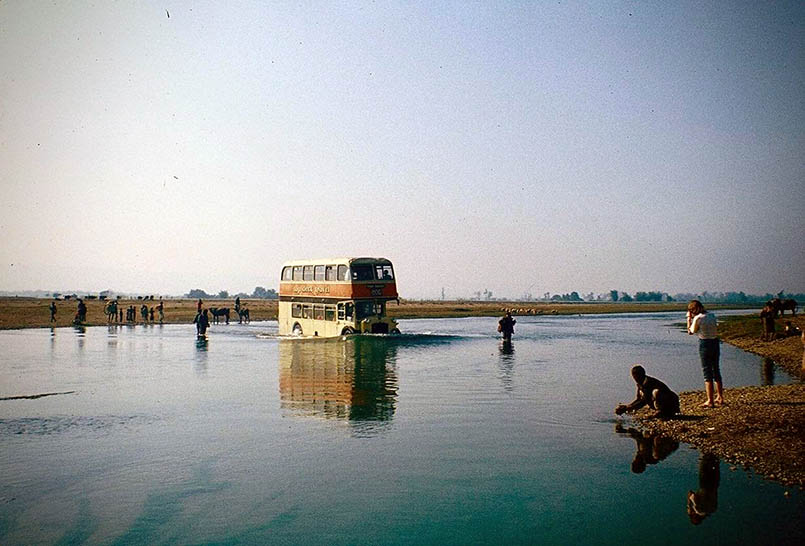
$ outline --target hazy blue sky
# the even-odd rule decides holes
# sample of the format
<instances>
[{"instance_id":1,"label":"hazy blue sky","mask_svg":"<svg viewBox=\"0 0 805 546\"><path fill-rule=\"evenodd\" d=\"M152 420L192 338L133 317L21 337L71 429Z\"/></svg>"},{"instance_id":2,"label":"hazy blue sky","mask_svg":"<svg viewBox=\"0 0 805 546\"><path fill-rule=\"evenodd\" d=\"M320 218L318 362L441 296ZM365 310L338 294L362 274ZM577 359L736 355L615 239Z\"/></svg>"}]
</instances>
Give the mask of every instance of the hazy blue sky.
<instances>
[{"instance_id":1,"label":"hazy blue sky","mask_svg":"<svg viewBox=\"0 0 805 546\"><path fill-rule=\"evenodd\" d=\"M283 260L340 255L380 255L395 262L402 297L466 296L487 288L497 296L566 292L742 290L753 293L805 290L804 47L805 3L801 2L215 2L58 2L0 1L0 290L36 289L113 290L179 294L194 288L251 292L255 286L276 287Z\"/></svg>"}]
</instances>

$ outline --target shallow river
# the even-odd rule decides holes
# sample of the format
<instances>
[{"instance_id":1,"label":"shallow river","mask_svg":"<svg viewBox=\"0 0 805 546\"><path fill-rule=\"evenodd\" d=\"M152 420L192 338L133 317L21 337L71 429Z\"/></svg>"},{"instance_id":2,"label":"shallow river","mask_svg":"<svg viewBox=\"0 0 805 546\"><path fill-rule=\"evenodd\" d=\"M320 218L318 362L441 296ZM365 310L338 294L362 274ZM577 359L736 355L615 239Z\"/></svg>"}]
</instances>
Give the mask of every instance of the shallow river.
<instances>
[{"instance_id":1,"label":"shallow river","mask_svg":"<svg viewBox=\"0 0 805 546\"><path fill-rule=\"evenodd\" d=\"M493 318L401 320L402 336L301 341L277 339L275 322L212 326L207 344L197 344L192 325L0 331L0 544L242 544L443 544L594 543L604 544L801 543L805 538L805 496L718 461L704 457L686 445L642 437L611 412L617 403L631 401L635 391L628 369L637 362L678 391L703 388L695 339L680 330L683 314L519 318L513 344L501 345ZM722 371L727 387L792 382L775 364L722 344ZM697 508L690 517L687 508L689 491Z\"/></svg>"}]
</instances>

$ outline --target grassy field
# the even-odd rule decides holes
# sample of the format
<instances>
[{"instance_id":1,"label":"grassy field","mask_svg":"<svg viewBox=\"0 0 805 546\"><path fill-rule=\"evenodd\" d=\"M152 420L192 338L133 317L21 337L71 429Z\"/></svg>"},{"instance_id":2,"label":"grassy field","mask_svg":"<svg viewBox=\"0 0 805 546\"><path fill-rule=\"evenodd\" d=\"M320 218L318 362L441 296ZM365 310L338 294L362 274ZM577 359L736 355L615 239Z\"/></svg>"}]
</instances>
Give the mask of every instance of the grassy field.
<instances>
[{"instance_id":1,"label":"grassy field","mask_svg":"<svg viewBox=\"0 0 805 546\"><path fill-rule=\"evenodd\" d=\"M77 301L56 301L57 310L56 322L51 324L49 306L52 300L31 298L0 298L0 329L58 326L70 326L77 312ZM165 299L164 304L164 323L192 323L196 313L197 300L183 299ZM260 320L275 319L277 314L277 300L245 299L240 304L250 310L251 320ZM87 307L87 316L86 325L107 325L105 310L107 302L96 300L84 300ZM158 322L158 313L155 309L160 300L149 301L121 299L118 303L118 309L123 309L125 318L125 309L132 304L137 310L137 323L142 323L139 310L143 304L154 308L156 322ZM237 322L237 316L234 312L233 300L209 300L202 303L206 307L227 307L231 308L230 319Z\"/></svg>"},{"instance_id":2,"label":"grassy field","mask_svg":"<svg viewBox=\"0 0 805 546\"><path fill-rule=\"evenodd\" d=\"M481 316L501 316L506 309L511 309L514 315L550 315L684 311L686 307L686 302L654 303L558 303L419 301L402 300L399 304L392 302L387 305L388 314L394 318L439 318ZM56 323L50 323L49 307L51 299L5 297L0 299L0 329L7 329L54 326L59 327L71 325L77 310L77 302L72 300L57 301ZM164 304L164 323L191 323L196 313L197 300L183 299L165 299ZM275 320L277 316L277 300L242 299L242 306L249 309L252 320ZM105 313L106 302L97 300L85 300L88 309L86 325L107 325ZM124 310L132 304L137 310L137 323L141 322L139 310L143 304L155 308L155 317L158 323L157 300L119 299L119 308ZM233 300L204 300L204 307L230 307L232 319L237 320L234 310ZM710 305L711 309L730 308L726 306Z\"/></svg>"}]
</instances>

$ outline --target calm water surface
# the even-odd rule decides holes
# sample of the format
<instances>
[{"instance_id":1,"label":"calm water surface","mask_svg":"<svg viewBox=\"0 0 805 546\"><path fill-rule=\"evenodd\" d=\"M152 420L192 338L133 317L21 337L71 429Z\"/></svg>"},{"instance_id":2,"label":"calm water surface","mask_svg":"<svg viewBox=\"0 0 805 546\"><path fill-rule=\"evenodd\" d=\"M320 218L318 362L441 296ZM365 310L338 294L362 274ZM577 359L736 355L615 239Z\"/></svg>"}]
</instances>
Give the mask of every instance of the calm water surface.
<instances>
[{"instance_id":1,"label":"calm water surface","mask_svg":"<svg viewBox=\"0 0 805 546\"><path fill-rule=\"evenodd\" d=\"M303 341L278 339L275 322L213 326L206 344L197 344L192 325L0 331L0 523L0 544L200 544L323 544L636 543L669 544L692 543L801 543L805 538L805 496L738 469L666 440L645 438L611 412L616 404L634 398L629 368L638 362L677 391L703 388L695 339L681 331L682 314L519 318L513 344L504 346L495 336L496 318L401 321L404 336ZM789 383L793 380L771 362L722 344L722 371L727 386ZM685 506L691 493L700 516L691 518ZM69 393L35 398L9 399L48 393Z\"/></svg>"}]
</instances>

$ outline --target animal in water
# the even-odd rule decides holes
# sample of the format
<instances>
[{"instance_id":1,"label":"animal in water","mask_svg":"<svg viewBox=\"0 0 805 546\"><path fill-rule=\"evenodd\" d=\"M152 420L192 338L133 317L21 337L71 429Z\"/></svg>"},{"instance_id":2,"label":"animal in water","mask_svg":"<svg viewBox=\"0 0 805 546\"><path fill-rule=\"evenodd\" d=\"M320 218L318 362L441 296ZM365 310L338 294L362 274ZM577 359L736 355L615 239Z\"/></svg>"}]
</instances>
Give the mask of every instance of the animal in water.
<instances>
[{"instance_id":1,"label":"animal in water","mask_svg":"<svg viewBox=\"0 0 805 546\"><path fill-rule=\"evenodd\" d=\"M242 308L238 310L239 322L239 323L243 323L244 322L249 323L250 321L250 313L248 308Z\"/></svg>"},{"instance_id":2,"label":"animal in water","mask_svg":"<svg viewBox=\"0 0 805 546\"><path fill-rule=\"evenodd\" d=\"M221 308L211 307L209 310L212 315L213 320L211 321L215 324L218 324L220 319L224 318L226 324L229 324L230 316L230 308Z\"/></svg>"}]
</instances>

